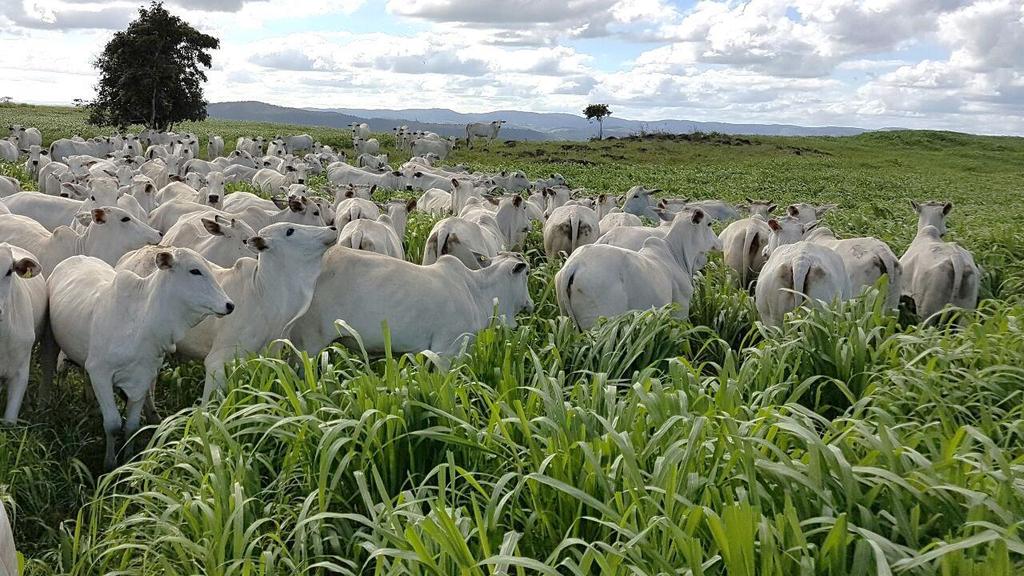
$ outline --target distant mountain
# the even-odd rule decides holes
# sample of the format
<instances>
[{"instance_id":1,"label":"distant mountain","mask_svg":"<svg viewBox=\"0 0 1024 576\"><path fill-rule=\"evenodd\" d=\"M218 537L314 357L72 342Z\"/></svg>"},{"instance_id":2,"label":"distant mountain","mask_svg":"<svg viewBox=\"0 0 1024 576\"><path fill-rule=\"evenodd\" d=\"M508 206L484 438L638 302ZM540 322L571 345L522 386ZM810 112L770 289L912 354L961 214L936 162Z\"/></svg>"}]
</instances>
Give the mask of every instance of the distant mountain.
<instances>
[{"instance_id":1,"label":"distant mountain","mask_svg":"<svg viewBox=\"0 0 1024 576\"><path fill-rule=\"evenodd\" d=\"M345 128L353 122L366 122L374 132L389 132L397 125L406 125L415 130L430 130L445 136L465 136L465 124L472 122L489 122L500 118L508 123L501 130L502 138L512 140L585 140L595 135L596 126L581 116L561 113L540 113L505 110L483 113L461 113L446 109L420 109L382 110L342 108L334 109L301 109L281 107L259 102L227 102L208 104L208 115L215 118ZM604 125L605 136L623 137L643 132L690 133L698 131L742 135L811 136L854 136L868 131L860 128L834 126L814 127L780 124L742 124L680 120L639 121L613 117L606 118Z\"/></svg>"}]
</instances>

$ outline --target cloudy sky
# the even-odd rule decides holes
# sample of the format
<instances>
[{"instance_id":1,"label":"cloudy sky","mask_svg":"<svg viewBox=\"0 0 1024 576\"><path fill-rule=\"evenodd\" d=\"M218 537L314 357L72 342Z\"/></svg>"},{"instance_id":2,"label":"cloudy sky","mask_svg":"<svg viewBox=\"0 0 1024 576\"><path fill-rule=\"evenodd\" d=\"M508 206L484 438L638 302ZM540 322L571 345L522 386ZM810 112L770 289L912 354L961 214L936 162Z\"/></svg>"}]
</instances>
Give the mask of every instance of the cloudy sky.
<instances>
[{"instance_id":1,"label":"cloudy sky","mask_svg":"<svg viewBox=\"0 0 1024 576\"><path fill-rule=\"evenodd\" d=\"M206 89L209 101L260 100L284 106L385 108L442 107L467 112L507 109L577 113L588 102L608 102L618 117L653 120L663 118L740 122L782 122L809 125L896 126L1024 135L1024 0L481 0L167 0L167 7L223 41ZM90 63L114 30L123 27L135 14L139 2L76 0L0 0L0 94L23 102L60 103L91 96L95 78Z\"/></svg>"}]
</instances>

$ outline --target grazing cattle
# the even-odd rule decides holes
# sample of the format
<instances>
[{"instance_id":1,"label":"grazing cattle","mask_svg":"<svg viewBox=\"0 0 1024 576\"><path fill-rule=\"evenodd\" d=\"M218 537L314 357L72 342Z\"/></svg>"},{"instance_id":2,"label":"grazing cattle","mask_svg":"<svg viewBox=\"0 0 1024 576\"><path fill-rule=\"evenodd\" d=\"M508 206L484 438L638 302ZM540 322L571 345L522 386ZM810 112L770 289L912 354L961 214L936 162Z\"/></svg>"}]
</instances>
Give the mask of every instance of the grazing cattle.
<instances>
[{"instance_id":1,"label":"grazing cattle","mask_svg":"<svg viewBox=\"0 0 1024 576\"><path fill-rule=\"evenodd\" d=\"M491 260L502 250L502 241L501 234L494 219L477 218L477 222L459 217L450 217L438 221L431 230L425 245L422 263L428 265L435 263L444 255L454 256L468 268L474 270L491 265Z\"/></svg>"},{"instance_id":2,"label":"grazing cattle","mask_svg":"<svg viewBox=\"0 0 1024 576\"><path fill-rule=\"evenodd\" d=\"M164 159L152 159L140 166L139 172L153 180L159 190L164 187L173 180L179 180L178 169L179 169L180 157L175 155L171 155Z\"/></svg>"},{"instance_id":3,"label":"grazing cattle","mask_svg":"<svg viewBox=\"0 0 1024 576\"><path fill-rule=\"evenodd\" d=\"M531 188L536 190L540 190L544 188L560 186L563 187L567 187L567 181L561 174L553 173L547 178L542 178L537 180L532 183Z\"/></svg>"},{"instance_id":4,"label":"grazing cattle","mask_svg":"<svg viewBox=\"0 0 1024 576\"><path fill-rule=\"evenodd\" d=\"M251 138L243 137L239 137L236 141L236 145L235 150L241 152L245 152L254 157L259 157L263 156L263 147L266 140L262 137Z\"/></svg>"},{"instance_id":5,"label":"grazing cattle","mask_svg":"<svg viewBox=\"0 0 1024 576\"><path fill-rule=\"evenodd\" d=\"M33 127L26 127L22 125L14 124L9 127L9 135L19 149L28 149L33 146L42 146L42 136L39 130Z\"/></svg>"},{"instance_id":6,"label":"grazing cattle","mask_svg":"<svg viewBox=\"0 0 1024 576\"><path fill-rule=\"evenodd\" d=\"M404 260L404 250L400 236L397 232L390 216L383 214L377 220L361 219L352 220L339 232L338 245L360 250L373 252Z\"/></svg>"},{"instance_id":7,"label":"grazing cattle","mask_svg":"<svg viewBox=\"0 0 1024 576\"><path fill-rule=\"evenodd\" d=\"M418 203L415 199L404 200L397 199L393 199L386 205L387 213L391 221L393 228L400 239L404 239L406 231L409 214L417 209Z\"/></svg>"},{"instance_id":8,"label":"grazing cattle","mask_svg":"<svg viewBox=\"0 0 1024 576\"><path fill-rule=\"evenodd\" d=\"M777 205L769 201L763 200L758 200L747 197L746 199L746 203L739 205L739 208L746 210L750 217L760 217L766 221L770 217L770 213L774 211L777 207Z\"/></svg>"},{"instance_id":9,"label":"grazing cattle","mask_svg":"<svg viewBox=\"0 0 1024 576\"><path fill-rule=\"evenodd\" d=\"M0 381L7 385L7 398L3 421L13 425L17 420L27 387L33 346L43 333L47 307L46 283L37 260L29 251L0 241ZM4 553L3 531L6 518L0 518L0 568L4 567Z\"/></svg>"},{"instance_id":10,"label":"grazing cattle","mask_svg":"<svg viewBox=\"0 0 1024 576\"><path fill-rule=\"evenodd\" d=\"M542 190L542 194L545 200L545 207L544 212L545 216L550 216L554 210L565 205L570 201L571 195L571 190L565 187L555 187L553 188L546 188Z\"/></svg>"},{"instance_id":11,"label":"grazing cattle","mask_svg":"<svg viewBox=\"0 0 1024 576\"><path fill-rule=\"evenodd\" d=\"M223 138L219 136L210 134L208 135L207 158L209 160L213 160L216 158L223 156L225 144Z\"/></svg>"},{"instance_id":12,"label":"grazing cattle","mask_svg":"<svg viewBox=\"0 0 1024 576\"><path fill-rule=\"evenodd\" d=\"M437 187L428 189L419 199L418 204L423 211L434 214L459 214L472 198L483 198L476 191L471 181L455 179L446 180L439 180L437 184L447 184L446 188Z\"/></svg>"},{"instance_id":13,"label":"grazing cattle","mask_svg":"<svg viewBox=\"0 0 1024 576\"><path fill-rule=\"evenodd\" d=\"M470 123L466 125L467 146L471 148L473 138L483 138L487 140L488 144L492 141L496 139L502 125L507 122L504 120L496 120L489 123Z\"/></svg>"},{"instance_id":14,"label":"grazing cattle","mask_svg":"<svg viewBox=\"0 0 1024 576\"><path fill-rule=\"evenodd\" d=\"M445 140L436 140L420 138L412 141L411 146L411 151L414 156L425 156L429 154L435 154L440 161L445 160L448 156L452 149L452 143Z\"/></svg>"},{"instance_id":15,"label":"grazing cattle","mask_svg":"<svg viewBox=\"0 0 1024 576\"><path fill-rule=\"evenodd\" d=\"M188 330L209 315L225 316L236 307L216 281L208 263L193 251L182 248L166 248L153 253L156 272L143 278L127 270L117 271L101 260L84 256L75 256L59 264L47 281L51 325L57 344L68 359L85 368L102 413L106 442L105 466L110 470L115 466L117 449L115 437L120 431L127 440L139 429L143 405L167 354L173 351ZM115 399L115 388L123 391L126 398L126 417L123 425Z\"/></svg>"},{"instance_id":16,"label":"grazing cattle","mask_svg":"<svg viewBox=\"0 0 1024 576\"><path fill-rule=\"evenodd\" d=\"M7 576L16 576L19 572L19 566L12 529L7 516L3 503L0 501L0 574Z\"/></svg>"},{"instance_id":17,"label":"grazing cattle","mask_svg":"<svg viewBox=\"0 0 1024 576\"><path fill-rule=\"evenodd\" d=\"M372 173L341 161L329 164L327 168L327 179L332 185L339 186L355 185L365 187L376 186L391 189L411 189L407 182L407 178L399 171L379 173Z\"/></svg>"},{"instance_id":18,"label":"grazing cattle","mask_svg":"<svg viewBox=\"0 0 1024 576\"><path fill-rule=\"evenodd\" d=\"M37 256L43 274L48 274L62 261L74 255L85 255L98 258L112 265L125 253L148 244L158 244L162 236L156 231L121 208L109 207L94 208L80 217L89 224L81 233L63 225L51 232L31 218L12 214L0 216L0 242L6 242L28 251Z\"/></svg>"},{"instance_id":19,"label":"grazing cattle","mask_svg":"<svg viewBox=\"0 0 1024 576\"><path fill-rule=\"evenodd\" d=\"M600 235L599 219L593 210L579 205L568 204L555 209L550 215L545 223L543 230L545 253L549 259L554 259L562 253L568 255L581 246L594 243Z\"/></svg>"},{"instance_id":20,"label":"grazing cattle","mask_svg":"<svg viewBox=\"0 0 1024 576\"><path fill-rule=\"evenodd\" d=\"M242 220L254 230L260 230L264 227L274 223L285 222L314 226L324 226L324 221L320 205L306 196L289 198L282 202L282 207L279 211L265 210L255 207L250 207L232 214L226 213L220 215L229 218L236 217ZM205 213L216 213L209 210Z\"/></svg>"},{"instance_id":21,"label":"grazing cattle","mask_svg":"<svg viewBox=\"0 0 1024 576\"><path fill-rule=\"evenodd\" d=\"M223 172L226 183L251 182L257 171L257 169L239 164L233 164L224 168Z\"/></svg>"},{"instance_id":22,"label":"grazing cattle","mask_svg":"<svg viewBox=\"0 0 1024 576\"><path fill-rule=\"evenodd\" d=\"M158 204L156 198L157 189L152 180L145 176L139 175L135 175L127 186L123 186L119 191L120 194L128 194L134 197L141 209L148 213L152 211Z\"/></svg>"},{"instance_id":23,"label":"grazing cattle","mask_svg":"<svg viewBox=\"0 0 1024 576\"><path fill-rule=\"evenodd\" d=\"M637 215L622 212L616 207L615 211L607 213L599 222L599 230L602 237L614 228L625 226L644 226L642 221Z\"/></svg>"},{"instance_id":24,"label":"grazing cattle","mask_svg":"<svg viewBox=\"0 0 1024 576\"><path fill-rule=\"evenodd\" d=\"M237 307L229 317L206 318L176 341L177 353L184 357L204 360L206 379L202 400L207 401L215 389L224 388L225 368L234 358L259 352L273 341L287 336L290 325L304 313L309 305L320 269L323 253L337 241L337 230L330 228L278 223L265 228L246 242L257 252L257 258L242 258L229 268L214 268L211 275ZM118 270L128 270L140 275L149 275L157 269L153 256L160 248L153 248L127 255L118 265Z\"/></svg>"},{"instance_id":25,"label":"grazing cattle","mask_svg":"<svg viewBox=\"0 0 1024 576\"><path fill-rule=\"evenodd\" d=\"M976 264L971 253L955 243L942 241L946 231L946 218L952 209L952 203L932 202L921 203L911 202L919 217L918 234L899 261L903 272L902 294L912 298L918 314L927 324L939 321L939 313L948 305L971 311L977 306L981 270Z\"/></svg>"},{"instance_id":26,"label":"grazing cattle","mask_svg":"<svg viewBox=\"0 0 1024 576\"><path fill-rule=\"evenodd\" d=\"M284 172L282 173L272 169L266 168L260 169L253 175L252 180L253 185L265 192L275 191L293 184L305 184L306 182L308 169L307 165L301 162L286 161L283 166Z\"/></svg>"},{"instance_id":27,"label":"grazing cattle","mask_svg":"<svg viewBox=\"0 0 1024 576\"><path fill-rule=\"evenodd\" d=\"M318 156L311 154L306 154L302 160L307 166L309 175L318 175L324 172L323 164Z\"/></svg>"},{"instance_id":28,"label":"grazing cattle","mask_svg":"<svg viewBox=\"0 0 1024 576\"><path fill-rule=\"evenodd\" d=\"M712 219L699 209L688 209L673 215L670 225L655 227L645 227L639 226L614 228L600 238L596 243L611 245L638 252L649 237L658 237L665 240L680 266L692 273L702 269L706 263L706 256L709 251L722 251L722 244L711 228Z\"/></svg>"},{"instance_id":29,"label":"grazing cattle","mask_svg":"<svg viewBox=\"0 0 1024 576\"><path fill-rule=\"evenodd\" d=\"M488 178L487 183L490 186L497 186L511 192L517 192L531 188L531 183L523 172L517 170L510 172L503 171L499 174Z\"/></svg>"},{"instance_id":30,"label":"grazing cattle","mask_svg":"<svg viewBox=\"0 0 1024 576\"><path fill-rule=\"evenodd\" d=\"M367 153L361 153L357 158L357 166L363 168L369 168L380 171L387 169L388 159L387 154L383 154L375 155Z\"/></svg>"},{"instance_id":31,"label":"grazing cattle","mask_svg":"<svg viewBox=\"0 0 1024 576\"><path fill-rule=\"evenodd\" d=\"M16 143L10 140L0 140L0 161L3 161L13 163L18 161L19 157L19 149Z\"/></svg>"},{"instance_id":32,"label":"grazing cattle","mask_svg":"<svg viewBox=\"0 0 1024 576\"><path fill-rule=\"evenodd\" d=\"M64 184L75 182L76 178L67 165L59 162L51 162L40 169L38 179L39 191L45 194L57 196L62 194Z\"/></svg>"},{"instance_id":33,"label":"grazing cattle","mask_svg":"<svg viewBox=\"0 0 1024 576\"><path fill-rule=\"evenodd\" d=\"M812 224L820 220L824 214L837 206L836 204L827 204L816 206L806 203L796 203L787 207L787 213L788 215L799 219L802 224Z\"/></svg>"},{"instance_id":34,"label":"grazing cattle","mask_svg":"<svg viewBox=\"0 0 1024 576\"><path fill-rule=\"evenodd\" d=\"M442 256L431 266L421 266L378 254L336 246L325 253L321 273L308 311L292 327L292 340L299 349L315 353L340 337L342 342L351 347L359 347L349 333L340 334L335 321L341 319L358 334L361 345L371 354L383 353L386 343L382 325L386 325L390 338L387 342L391 351L397 354L431 351L445 357L456 356L476 333L489 325L497 310L498 321L514 329L516 313L532 311L533 305L527 286L529 266L519 255L503 254L495 258L491 266L478 270L469 270L453 256ZM394 290L380 290L381 286L408 287Z\"/></svg>"},{"instance_id":35,"label":"grazing cattle","mask_svg":"<svg viewBox=\"0 0 1024 576\"><path fill-rule=\"evenodd\" d=\"M874 286L883 275L888 276L888 285L885 301L886 309L895 311L898 307L901 293L902 273L899 261L888 245L874 237L861 237L838 240L830 229L817 226L804 240L832 249L842 259L855 294L865 288Z\"/></svg>"},{"instance_id":36,"label":"grazing cattle","mask_svg":"<svg viewBox=\"0 0 1024 576\"><path fill-rule=\"evenodd\" d=\"M760 271L755 289L755 303L762 321L765 325L777 327L782 325L785 314L797 308L806 300L814 302L830 302L849 299L852 295L852 288L842 258L831 249L802 239L812 224L806 225L793 215L780 219L772 219L767 222L773 234L766 249L768 259Z\"/></svg>"},{"instance_id":37,"label":"grazing cattle","mask_svg":"<svg viewBox=\"0 0 1024 576\"><path fill-rule=\"evenodd\" d=\"M685 208L690 209L700 209L714 220L722 222L730 222L740 219L740 214L739 210L735 205L719 200L699 200L686 203Z\"/></svg>"},{"instance_id":38,"label":"grazing cattle","mask_svg":"<svg viewBox=\"0 0 1024 576\"><path fill-rule=\"evenodd\" d=\"M201 195L202 202L196 202L184 199L176 199L163 203L151 212L149 216L149 224L163 234L167 233L180 219L190 214L199 213L205 213L211 209L222 210L223 206L220 200L222 196L217 193L208 193Z\"/></svg>"},{"instance_id":39,"label":"grazing cattle","mask_svg":"<svg viewBox=\"0 0 1024 576\"><path fill-rule=\"evenodd\" d=\"M662 191L659 189L648 190L642 186L634 186L625 194L622 211L628 213L633 214L642 218L647 218L656 222L660 221L660 216L654 209L653 194Z\"/></svg>"},{"instance_id":40,"label":"grazing cattle","mask_svg":"<svg viewBox=\"0 0 1024 576\"><path fill-rule=\"evenodd\" d=\"M168 230L159 244L166 246L174 246L192 249L212 263L222 267L232 267L239 258L254 255L246 242L256 234L250 226L236 218L226 218L218 214L209 215L199 214L191 214L183 217Z\"/></svg>"},{"instance_id":41,"label":"grazing cattle","mask_svg":"<svg viewBox=\"0 0 1024 576\"><path fill-rule=\"evenodd\" d=\"M740 287L746 289L757 277L767 258L765 250L772 235L771 230L765 218L757 215L730 223L722 232L719 237L723 246L724 263L738 275Z\"/></svg>"},{"instance_id":42,"label":"grazing cattle","mask_svg":"<svg viewBox=\"0 0 1024 576\"><path fill-rule=\"evenodd\" d=\"M631 311L658 308L674 303L678 305L673 315L683 320L688 317L689 303L694 291L691 274L678 265L667 243L660 238L652 237L646 240L639 252L608 245L593 244L582 247L571 255L555 277L556 294L561 314L572 319L578 328L585 330L594 326L599 318L617 316Z\"/></svg>"}]
</instances>

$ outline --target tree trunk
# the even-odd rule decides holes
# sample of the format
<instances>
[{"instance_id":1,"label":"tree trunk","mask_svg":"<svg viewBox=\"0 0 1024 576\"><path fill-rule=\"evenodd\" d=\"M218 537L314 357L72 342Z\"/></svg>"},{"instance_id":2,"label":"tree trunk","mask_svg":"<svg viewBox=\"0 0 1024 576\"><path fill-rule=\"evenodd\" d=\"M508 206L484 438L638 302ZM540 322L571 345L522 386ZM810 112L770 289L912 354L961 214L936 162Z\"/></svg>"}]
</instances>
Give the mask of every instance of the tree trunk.
<instances>
[{"instance_id":1,"label":"tree trunk","mask_svg":"<svg viewBox=\"0 0 1024 576\"><path fill-rule=\"evenodd\" d=\"M603 118L598 118L599 124L599 140L603 140Z\"/></svg>"},{"instance_id":2,"label":"tree trunk","mask_svg":"<svg viewBox=\"0 0 1024 576\"><path fill-rule=\"evenodd\" d=\"M152 129L156 129L156 108L157 92L158 90L156 84L154 83L151 99L151 113L149 123L147 127Z\"/></svg>"}]
</instances>

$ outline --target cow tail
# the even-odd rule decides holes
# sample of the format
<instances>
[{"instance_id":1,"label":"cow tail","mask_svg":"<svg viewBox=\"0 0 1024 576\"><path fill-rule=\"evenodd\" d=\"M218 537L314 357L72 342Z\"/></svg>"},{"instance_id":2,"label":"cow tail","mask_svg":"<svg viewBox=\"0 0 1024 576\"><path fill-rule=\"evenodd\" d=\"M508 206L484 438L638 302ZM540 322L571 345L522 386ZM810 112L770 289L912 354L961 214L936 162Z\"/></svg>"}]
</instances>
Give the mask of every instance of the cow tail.
<instances>
[{"instance_id":1,"label":"cow tail","mask_svg":"<svg viewBox=\"0 0 1024 576\"><path fill-rule=\"evenodd\" d=\"M799 305L805 299L807 291L806 281L811 265L811 260L807 258L796 258L792 265L794 300L793 308Z\"/></svg>"},{"instance_id":2,"label":"cow tail","mask_svg":"<svg viewBox=\"0 0 1024 576\"><path fill-rule=\"evenodd\" d=\"M748 277L752 272L753 257L750 253L752 242L759 237L757 230L752 230L749 225L745 231L744 241L742 250L740 279L742 287L748 289Z\"/></svg>"},{"instance_id":3,"label":"cow tail","mask_svg":"<svg viewBox=\"0 0 1024 576\"><path fill-rule=\"evenodd\" d=\"M951 262L953 270L953 283L950 301L954 301L958 298L962 284L963 276L964 272L963 263L959 254L955 254L953 258L951 258Z\"/></svg>"},{"instance_id":4,"label":"cow tail","mask_svg":"<svg viewBox=\"0 0 1024 576\"><path fill-rule=\"evenodd\" d=\"M350 237L351 247L358 250L363 250L362 244L363 240L363 232L361 228L356 228Z\"/></svg>"},{"instance_id":5,"label":"cow tail","mask_svg":"<svg viewBox=\"0 0 1024 576\"><path fill-rule=\"evenodd\" d=\"M571 262L568 269L563 267L562 273L558 277L559 281L556 284L556 298L558 302L561 314L571 319L576 326L580 329L580 322L576 317L571 302L571 292L577 269Z\"/></svg>"},{"instance_id":6,"label":"cow tail","mask_svg":"<svg viewBox=\"0 0 1024 576\"><path fill-rule=\"evenodd\" d=\"M570 215L570 233L571 239L570 252L576 250L579 232L579 218L577 212L573 211Z\"/></svg>"}]
</instances>

